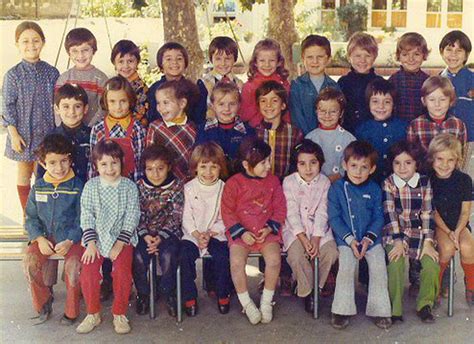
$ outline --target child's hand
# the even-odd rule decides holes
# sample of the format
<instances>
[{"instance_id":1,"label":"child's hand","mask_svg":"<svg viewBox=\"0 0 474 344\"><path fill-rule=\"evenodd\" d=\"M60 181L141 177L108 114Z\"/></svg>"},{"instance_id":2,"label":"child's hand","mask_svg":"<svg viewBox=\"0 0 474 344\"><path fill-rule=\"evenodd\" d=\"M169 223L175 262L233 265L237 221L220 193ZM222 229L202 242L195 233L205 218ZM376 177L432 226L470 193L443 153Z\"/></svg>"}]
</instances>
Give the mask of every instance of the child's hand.
<instances>
[{"instance_id":1,"label":"child's hand","mask_svg":"<svg viewBox=\"0 0 474 344\"><path fill-rule=\"evenodd\" d=\"M115 261L122 250L125 244L124 242L120 241L116 241L111 250L109 254L109 259L110 257L111 261Z\"/></svg>"},{"instance_id":2,"label":"child's hand","mask_svg":"<svg viewBox=\"0 0 474 344\"><path fill-rule=\"evenodd\" d=\"M157 255L159 250L158 251L158 246L159 246L161 242L161 238L158 236L154 237L150 235L145 235L144 238L143 238L147 245L147 253L151 255L153 254Z\"/></svg>"},{"instance_id":3,"label":"child's hand","mask_svg":"<svg viewBox=\"0 0 474 344\"><path fill-rule=\"evenodd\" d=\"M86 265L94 262L96 257L99 258L100 256L99 252L94 241L90 241L87 245L86 249L81 258L81 262Z\"/></svg>"},{"instance_id":4,"label":"child's hand","mask_svg":"<svg viewBox=\"0 0 474 344\"><path fill-rule=\"evenodd\" d=\"M459 245L458 241L459 239L459 235L456 235L456 231L450 231L448 235L451 240L454 244L457 251L459 249Z\"/></svg>"},{"instance_id":5,"label":"child's hand","mask_svg":"<svg viewBox=\"0 0 474 344\"><path fill-rule=\"evenodd\" d=\"M206 249L208 245L210 238L210 236L208 232L202 232L204 233L200 233L198 240L198 245L201 250Z\"/></svg>"},{"instance_id":6,"label":"child's hand","mask_svg":"<svg viewBox=\"0 0 474 344\"><path fill-rule=\"evenodd\" d=\"M306 253L310 256L313 249L312 243L311 242L307 237L305 233L301 233L297 235L297 236L301 243Z\"/></svg>"},{"instance_id":7,"label":"child's hand","mask_svg":"<svg viewBox=\"0 0 474 344\"><path fill-rule=\"evenodd\" d=\"M42 254L46 256L49 256L54 254L55 253L54 249L54 245L48 240L44 237L41 236L37 238L38 246L41 253Z\"/></svg>"},{"instance_id":8,"label":"child's hand","mask_svg":"<svg viewBox=\"0 0 474 344\"><path fill-rule=\"evenodd\" d=\"M370 240L366 238L364 238L360 244L362 245L359 255L360 256L359 260L360 259L364 258L366 252L370 245Z\"/></svg>"},{"instance_id":9,"label":"child's hand","mask_svg":"<svg viewBox=\"0 0 474 344\"><path fill-rule=\"evenodd\" d=\"M474 89L470 89L468 92L468 96L471 98L474 98Z\"/></svg>"},{"instance_id":10,"label":"child's hand","mask_svg":"<svg viewBox=\"0 0 474 344\"><path fill-rule=\"evenodd\" d=\"M219 235L219 233L217 232L212 231L208 231L209 234L211 238Z\"/></svg>"},{"instance_id":11,"label":"child's hand","mask_svg":"<svg viewBox=\"0 0 474 344\"><path fill-rule=\"evenodd\" d=\"M313 236L311 239L311 242L313 249L310 253L309 251L308 253L312 259L319 256L319 252L321 237L317 236Z\"/></svg>"},{"instance_id":12,"label":"child's hand","mask_svg":"<svg viewBox=\"0 0 474 344\"><path fill-rule=\"evenodd\" d=\"M430 257L436 262L438 262L439 256L438 252L435 249L432 242L429 240L425 240L423 246L423 248L421 254L421 258L425 255L429 256Z\"/></svg>"},{"instance_id":13,"label":"child's hand","mask_svg":"<svg viewBox=\"0 0 474 344\"><path fill-rule=\"evenodd\" d=\"M9 130L10 136L12 149L16 152L18 153L22 153L23 151L23 147L26 147L26 144L24 140L18 132L16 128L11 126L7 127L11 130Z\"/></svg>"},{"instance_id":14,"label":"child's hand","mask_svg":"<svg viewBox=\"0 0 474 344\"><path fill-rule=\"evenodd\" d=\"M359 243L358 241L354 239L351 243L350 247L351 247L352 250L355 257L359 260L361 259L359 251Z\"/></svg>"},{"instance_id":15,"label":"child's hand","mask_svg":"<svg viewBox=\"0 0 474 344\"><path fill-rule=\"evenodd\" d=\"M394 245L392 249L388 254L389 261L392 262L397 260L400 258L405 256L405 248L402 240L395 240Z\"/></svg>"},{"instance_id":16,"label":"child's hand","mask_svg":"<svg viewBox=\"0 0 474 344\"><path fill-rule=\"evenodd\" d=\"M273 231L267 226L264 227L258 231L258 236L255 237L255 242L260 244L264 242L266 237Z\"/></svg>"},{"instance_id":17,"label":"child's hand","mask_svg":"<svg viewBox=\"0 0 474 344\"><path fill-rule=\"evenodd\" d=\"M248 231L246 231L241 237L245 244L252 246L256 241L254 234Z\"/></svg>"},{"instance_id":18,"label":"child's hand","mask_svg":"<svg viewBox=\"0 0 474 344\"><path fill-rule=\"evenodd\" d=\"M59 243L58 242L54 248L54 249L58 255L65 256L69 251L73 244L74 243L70 240L67 239L63 241Z\"/></svg>"}]
</instances>

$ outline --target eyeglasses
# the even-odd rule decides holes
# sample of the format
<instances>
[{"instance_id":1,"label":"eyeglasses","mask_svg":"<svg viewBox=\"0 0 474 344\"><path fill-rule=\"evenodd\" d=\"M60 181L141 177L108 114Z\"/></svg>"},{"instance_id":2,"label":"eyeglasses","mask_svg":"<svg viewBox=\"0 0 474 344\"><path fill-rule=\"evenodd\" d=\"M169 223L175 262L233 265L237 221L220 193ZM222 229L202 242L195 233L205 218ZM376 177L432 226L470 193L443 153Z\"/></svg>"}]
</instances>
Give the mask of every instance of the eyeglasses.
<instances>
[{"instance_id":1,"label":"eyeglasses","mask_svg":"<svg viewBox=\"0 0 474 344\"><path fill-rule=\"evenodd\" d=\"M317 109L317 114L323 116L329 115L330 116L338 116L340 113L340 111L336 110L329 110L331 111L321 110Z\"/></svg>"},{"instance_id":2,"label":"eyeglasses","mask_svg":"<svg viewBox=\"0 0 474 344\"><path fill-rule=\"evenodd\" d=\"M92 48L87 48L79 49L71 48L69 51L70 55L78 56L79 55L87 54L92 52Z\"/></svg>"}]
</instances>

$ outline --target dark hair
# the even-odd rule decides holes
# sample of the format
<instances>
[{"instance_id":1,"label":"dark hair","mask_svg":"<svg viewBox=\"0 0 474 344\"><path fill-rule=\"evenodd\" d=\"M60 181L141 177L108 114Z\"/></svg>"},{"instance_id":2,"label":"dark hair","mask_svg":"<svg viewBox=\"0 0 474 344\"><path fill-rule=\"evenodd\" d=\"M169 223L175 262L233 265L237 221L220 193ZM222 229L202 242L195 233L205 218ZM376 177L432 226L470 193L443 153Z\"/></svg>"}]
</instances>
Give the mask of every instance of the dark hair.
<instances>
[{"instance_id":1,"label":"dark hair","mask_svg":"<svg viewBox=\"0 0 474 344\"><path fill-rule=\"evenodd\" d=\"M30 21L23 21L23 22L19 24L16 28L15 33L15 42L17 43L22 33L27 30L32 30L36 32L41 38L44 44L45 40L45 37L43 32L41 28L37 23Z\"/></svg>"},{"instance_id":2,"label":"dark hair","mask_svg":"<svg viewBox=\"0 0 474 344\"><path fill-rule=\"evenodd\" d=\"M319 93L317 98L315 102L315 107L316 109L320 101L336 100L338 103L342 114L346 107L347 102L345 97L343 93L340 91L332 87L326 87Z\"/></svg>"},{"instance_id":3,"label":"dark hair","mask_svg":"<svg viewBox=\"0 0 474 344\"><path fill-rule=\"evenodd\" d=\"M359 159L367 158L370 162L371 166L375 166L377 161L378 155L377 151L374 148L369 142L365 141L358 140L350 143L344 150L344 160L347 164L350 158Z\"/></svg>"},{"instance_id":4,"label":"dark hair","mask_svg":"<svg viewBox=\"0 0 474 344\"><path fill-rule=\"evenodd\" d=\"M65 39L65 43L64 44L65 48L68 53L71 47L80 45L86 43L90 45L93 50L94 54L97 50L97 41L95 37L89 29L83 28L77 28L70 30Z\"/></svg>"},{"instance_id":5,"label":"dark hair","mask_svg":"<svg viewBox=\"0 0 474 344\"><path fill-rule=\"evenodd\" d=\"M214 102L216 98L216 94L222 93L224 96L228 94L235 94L237 97L240 104L241 100L241 95L238 86L234 83L233 82L229 83L222 82L218 82L213 88L210 95L210 100L212 104Z\"/></svg>"},{"instance_id":6,"label":"dark hair","mask_svg":"<svg viewBox=\"0 0 474 344\"><path fill-rule=\"evenodd\" d=\"M257 89L255 93L255 99L258 106L260 97L265 96L273 91L281 100L283 104L285 104L285 108L282 112L283 115L288 109L288 95L286 90L283 85L279 82L273 80L269 80L262 83Z\"/></svg>"},{"instance_id":7,"label":"dark hair","mask_svg":"<svg viewBox=\"0 0 474 344\"><path fill-rule=\"evenodd\" d=\"M454 46L456 42L458 42L461 48L465 50L466 52L466 60L464 61L464 65L467 61L468 56L472 50L472 46L471 42L469 38L466 34L459 30L455 30L446 34L442 39L439 45L439 50L441 54L447 46Z\"/></svg>"},{"instance_id":8,"label":"dark hair","mask_svg":"<svg viewBox=\"0 0 474 344\"><path fill-rule=\"evenodd\" d=\"M312 34L310 34L302 41L301 46L301 54L303 55L305 50L310 47L313 46L318 46L324 49L329 57L331 57L331 47L330 42L326 37L318 35Z\"/></svg>"},{"instance_id":9,"label":"dark hair","mask_svg":"<svg viewBox=\"0 0 474 344\"><path fill-rule=\"evenodd\" d=\"M213 39L210 43L209 48L209 61L212 62L212 58L215 52L224 52L228 55L233 55L235 62L238 58L238 46L236 42L232 38L224 36L218 36Z\"/></svg>"},{"instance_id":10,"label":"dark hair","mask_svg":"<svg viewBox=\"0 0 474 344\"><path fill-rule=\"evenodd\" d=\"M111 59L112 64L115 64L115 60L118 55L120 57L129 54L133 56L137 59L137 62L140 62L141 59L140 54L140 50L139 48L133 41L129 40L119 40L114 46L111 53Z\"/></svg>"},{"instance_id":11,"label":"dark hair","mask_svg":"<svg viewBox=\"0 0 474 344\"><path fill-rule=\"evenodd\" d=\"M389 162L391 167L393 164L393 162L398 155L405 153L412 157L415 160L417 168L419 168L425 155L425 153L421 145L407 140L402 140L392 145L389 150L388 157Z\"/></svg>"},{"instance_id":12,"label":"dark hair","mask_svg":"<svg viewBox=\"0 0 474 344\"><path fill-rule=\"evenodd\" d=\"M220 166L220 178L226 178L228 174L227 165L225 154L221 146L213 141L209 141L202 144L197 145L194 149L191 155L189 162L189 169L192 174L196 174L198 164L201 162L205 163L210 162L214 163Z\"/></svg>"},{"instance_id":13,"label":"dark hair","mask_svg":"<svg viewBox=\"0 0 474 344\"><path fill-rule=\"evenodd\" d=\"M36 156L38 157L39 161L44 162L46 158L47 154L52 153L64 155L69 155L71 159L75 150L73 145L71 141L64 136L60 134L50 134L45 136L43 140L39 146L35 151Z\"/></svg>"},{"instance_id":14,"label":"dark hair","mask_svg":"<svg viewBox=\"0 0 474 344\"><path fill-rule=\"evenodd\" d=\"M56 90L54 97L54 102L56 106L60 106L59 105L62 99L70 99L72 98L76 100L81 101L84 105L88 105L88 97L86 92L79 84L73 84L67 83Z\"/></svg>"},{"instance_id":15,"label":"dark hair","mask_svg":"<svg viewBox=\"0 0 474 344\"><path fill-rule=\"evenodd\" d=\"M156 57L158 67L159 67L161 71L163 67L163 57L164 53L170 50L177 50L181 52L184 58L185 62L185 68L187 68L189 63L189 59L187 51L182 45L176 42L167 42L159 48Z\"/></svg>"},{"instance_id":16,"label":"dark hair","mask_svg":"<svg viewBox=\"0 0 474 344\"><path fill-rule=\"evenodd\" d=\"M132 109L135 107L136 101L136 94L127 79L119 75L109 79L104 86L104 91L100 100L100 104L103 110L108 111L107 102L107 95L109 91L114 91L123 90L126 92L129 103L129 108Z\"/></svg>"},{"instance_id":17,"label":"dark hair","mask_svg":"<svg viewBox=\"0 0 474 344\"><path fill-rule=\"evenodd\" d=\"M321 146L314 142L308 139L303 139L299 144L295 146L292 155L292 165L296 167L298 160L299 154L305 153L307 154L311 154L315 156L319 163L320 167L324 164L325 160L324 154Z\"/></svg>"},{"instance_id":18,"label":"dark hair","mask_svg":"<svg viewBox=\"0 0 474 344\"><path fill-rule=\"evenodd\" d=\"M165 90L169 89L172 90L176 99L186 99L187 103L184 111L187 112L189 108L193 108L198 100L200 93L198 87L194 83L187 79L183 78L177 80L172 80L166 81L159 86L155 93L156 97L156 92Z\"/></svg>"},{"instance_id":19,"label":"dark hair","mask_svg":"<svg viewBox=\"0 0 474 344\"><path fill-rule=\"evenodd\" d=\"M144 170L146 166L146 162L152 160L160 160L164 162L169 166L173 166L173 163L176 158L171 150L165 146L160 144L155 143L146 147L143 151L141 157L141 162L143 170Z\"/></svg>"},{"instance_id":20,"label":"dark hair","mask_svg":"<svg viewBox=\"0 0 474 344\"><path fill-rule=\"evenodd\" d=\"M285 59L282 53L280 45L277 41L269 38L261 40L255 45L251 58L249 62L248 79L250 82L254 78L258 70L256 65L258 53L263 50L272 50L276 52L278 62L277 67L275 73L279 75L283 81L287 80L289 75L289 71L285 67Z\"/></svg>"},{"instance_id":21,"label":"dark hair","mask_svg":"<svg viewBox=\"0 0 474 344\"><path fill-rule=\"evenodd\" d=\"M414 32L407 32L400 37L397 41L396 54L396 60L399 61L400 55L403 50L407 50L415 48L419 48L423 55L423 59L426 60L430 52L427 46L427 43L425 39L421 34Z\"/></svg>"},{"instance_id":22,"label":"dark hair","mask_svg":"<svg viewBox=\"0 0 474 344\"><path fill-rule=\"evenodd\" d=\"M377 78L368 83L366 88L365 95L366 101L368 105L370 102L370 98L375 95L380 94L384 95L388 94L392 97L394 105L396 102L397 93L393 84L387 80L381 78Z\"/></svg>"},{"instance_id":23,"label":"dark hair","mask_svg":"<svg viewBox=\"0 0 474 344\"><path fill-rule=\"evenodd\" d=\"M110 139L103 139L96 144L93 149L91 156L93 164L97 169L97 162L105 155L111 156L112 158L119 159L121 163L121 167L123 168L124 153L122 149L119 144L114 141Z\"/></svg>"},{"instance_id":24,"label":"dark hair","mask_svg":"<svg viewBox=\"0 0 474 344\"><path fill-rule=\"evenodd\" d=\"M246 137L242 142L239 147L238 156L242 170L243 168L242 162L246 160L250 167L254 167L260 162L270 156L271 152L271 147L266 143L262 140L258 139L254 137Z\"/></svg>"}]
</instances>

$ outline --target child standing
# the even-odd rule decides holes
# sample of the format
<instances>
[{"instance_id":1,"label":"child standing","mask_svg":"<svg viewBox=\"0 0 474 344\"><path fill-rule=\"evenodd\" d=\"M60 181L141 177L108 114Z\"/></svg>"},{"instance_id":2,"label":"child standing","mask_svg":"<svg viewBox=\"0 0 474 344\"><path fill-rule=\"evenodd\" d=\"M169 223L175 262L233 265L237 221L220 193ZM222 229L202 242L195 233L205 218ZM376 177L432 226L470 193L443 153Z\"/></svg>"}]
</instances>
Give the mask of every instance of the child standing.
<instances>
[{"instance_id":1,"label":"child standing","mask_svg":"<svg viewBox=\"0 0 474 344\"><path fill-rule=\"evenodd\" d=\"M433 203L435 211L434 217L436 225L436 238L438 245L440 265L440 279L449 264L450 259L455 255L456 250L460 251L461 263L465 276L465 297L469 306L474 305L474 241L469 223L469 218L471 213L472 189L472 180L468 175L458 170L459 164L462 160L462 147L459 141L453 136L449 134L440 134L431 141L428 152L430 161L433 165L434 174L431 179L433 191Z\"/></svg>"},{"instance_id":2,"label":"child standing","mask_svg":"<svg viewBox=\"0 0 474 344\"><path fill-rule=\"evenodd\" d=\"M45 36L39 25L30 21L25 21L18 25L15 31L15 41L23 60L7 72L4 78L3 89L3 120L8 131L5 152L6 157L17 162L17 190L21 206L24 214L30 190L31 178L35 164L35 151L38 147L47 133L54 128L54 116L52 106L54 85L59 75L58 69L40 60L40 54L45 42Z\"/></svg>"},{"instance_id":3,"label":"child standing","mask_svg":"<svg viewBox=\"0 0 474 344\"><path fill-rule=\"evenodd\" d=\"M290 85L287 79L289 74L288 70L284 68L285 61L281 51L280 44L276 41L272 39L265 39L258 42L255 47L249 64L248 81L243 85L242 92L241 117L243 121L249 122L252 127L256 127L262 120L262 115L259 110L258 101L256 97L256 91L264 81L274 81L280 83L289 94L290 89ZM289 113L283 118L285 122L290 122L290 118Z\"/></svg>"},{"instance_id":4,"label":"child standing","mask_svg":"<svg viewBox=\"0 0 474 344\"><path fill-rule=\"evenodd\" d=\"M333 182L341 177L344 173L342 167L344 149L347 147L350 142L355 141L355 137L339 125L342 121L346 105L345 97L341 91L332 88L328 88L321 91L316 101L315 106L319 123L318 127L306 135L306 138L321 146L324 153L325 161L321 168L322 173L325 175Z\"/></svg>"},{"instance_id":5,"label":"child standing","mask_svg":"<svg viewBox=\"0 0 474 344\"><path fill-rule=\"evenodd\" d=\"M189 177L189 165L188 163L196 137L196 126L188 120L187 114L193 103L196 98L197 90L195 85L191 82L185 79L168 81L160 85L155 93L157 110L161 113L161 117L150 124L146 140L147 146L154 143L160 144L171 150L175 156L175 160L173 172L176 176L185 182Z\"/></svg>"},{"instance_id":6,"label":"child standing","mask_svg":"<svg viewBox=\"0 0 474 344\"><path fill-rule=\"evenodd\" d=\"M140 77L137 70L141 59L139 47L133 42L129 40L121 40L116 43L112 50L111 57L111 61L119 75L127 79L136 94L136 102L134 108L132 109L132 113L135 119L139 121L145 127L149 126L146 116L149 106L147 98L148 87Z\"/></svg>"},{"instance_id":7,"label":"child standing","mask_svg":"<svg viewBox=\"0 0 474 344\"><path fill-rule=\"evenodd\" d=\"M270 162L271 148L261 140L248 139L241 144L239 154L244 172L235 175L227 181L223 192L221 208L222 214L230 249L231 276L240 302L250 322L254 325L260 322L269 323L273 317L273 310L272 301L279 274L281 261L280 252L280 231L286 216L286 204L284 194L278 178L270 173L271 166ZM266 263L265 274L265 282L259 310L249 296L245 271L248 254L256 251L262 253Z\"/></svg>"},{"instance_id":8,"label":"child standing","mask_svg":"<svg viewBox=\"0 0 474 344\"><path fill-rule=\"evenodd\" d=\"M136 231L140 217L140 210L137 186L129 179L121 176L121 169L123 165L124 154L119 144L107 138L99 142L92 151L92 161L98 170L99 176L91 179L85 185L81 199L81 227L83 231L82 242L86 248L82 257L81 286L86 305L87 315L76 329L77 333L89 333L101 323L100 284L102 277L100 271L104 258L110 258L114 264L112 269L114 301L112 307L114 330L120 334L130 333L131 329L126 315L132 282L132 270L133 248L138 243Z\"/></svg>"},{"instance_id":9,"label":"child standing","mask_svg":"<svg viewBox=\"0 0 474 344\"><path fill-rule=\"evenodd\" d=\"M417 117L422 113L423 107L421 100L421 89L424 82L430 76L420 69L423 62L428 58L429 52L426 41L423 36L415 32L409 32L404 34L398 39L396 51L396 60L400 62L400 70L395 73L389 78L389 82L392 83L398 96L395 103L395 107L396 111L395 115L403 120L410 121Z\"/></svg>"},{"instance_id":10,"label":"child standing","mask_svg":"<svg viewBox=\"0 0 474 344\"><path fill-rule=\"evenodd\" d=\"M182 220L184 199L182 182L171 173L174 157L170 151L162 145L153 144L144 149L142 160L145 176L137 182L139 193L141 216L138 228L139 241L135 250L133 266L134 281L137 291L137 297L136 310L138 314L148 314L150 290L147 275L149 263L154 254L158 257L162 273L159 285L159 291L166 297L168 312L172 317L176 317L176 271L178 263L179 241L183 234L181 227Z\"/></svg>"},{"instance_id":11,"label":"child standing","mask_svg":"<svg viewBox=\"0 0 474 344\"><path fill-rule=\"evenodd\" d=\"M402 321L403 306L402 302L405 282L405 255L412 260L421 261L421 266L419 291L416 304L417 314L424 323L431 323L435 320L432 312L432 308L439 289L438 277L439 273L438 254L434 247L434 227L432 209L432 190L428 177L418 174L417 169L422 158L423 152L416 144L405 141L401 141L390 148L390 158L394 173L385 180L383 185L385 222L384 231L384 242L389 261L388 268L388 282L390 297L392 305L392 321Z\"/></svg>"},{"instance_id":12,"label":"child standing","mask_svg":"<svg viewBox=\"0 0 474 344\"><path fill-rule=\"evenodd\" d=\"M339 251L339 269L336 281L336 287L332 309L332 326L337 329L343 329L349 325L349 317L356 314L354 275L357 264L362 258L366 258L369 270L369 285L366 315L372 317L376 326L385 329L391 327L390 310L390 301L387 288L387 276L384 253L381 242L383 224L382 193L380 187L374 182L369 180L370 175L375 171L377 152L369 143L362 141L356 141L351 143L345 148L343 166L346 171L345 179L339 179L331 185L328 194L328 209L329 223L333 231Z\"/></svg>"},{"instance_id":13,"label":"child standing","mask_svg":"<svg viewBox=\"0 0 474 344\"><path fill-rule=\"evenodd\" d=\"M317 128L318 123L314 104L320 92L327 87L332 87L339 90L339 85L325 73L326 68L331 62L331 48L329 40L325 37L311 34L304 39L301 44L301 56L306 72L291 82L290 99L290 108L292 116L292 123L303 132L304 135Z\"/></svg>"},{"instance_id":14,"label":"child standing","mask_svg":"<svg viewBox=\"0 0 474 344\"><path fill-rule=\"evenodd\" d=\"M74 147L63 135L47 135L37 150L39 162L46 170L44 177L37 179L28 200L25 225L30 242L24 260L24 265L32 295L34 308L39 313L38 324L48 320L52 311L53 296L51 288L45 285L43 278L44 264L48 261L48 257L54 254L64 256L65 260L64 264L66 288L66 298L65 311L60 323L70 326L77 318L79 314L80 290L79 282L80 260L83 250L80 244L82 233L79 223L80 217L80 198L84 183L74 173L71 167Z\"/></svg>"},{"instance_id":15,"label":"child standing","mask_svg":"<svg viewBox=\"0 0 474 344\"><path fill-rule=\"evenodd\" d=\"M304 298L305 310L312 314L314 310L313 287L323 288L331 268L338 258L338 250L331 231L328 225L327 204L327 193L331 184L328 178L320 173L321 167L324 163L324 156L321 147L306 138L302 143L296 146L293 152L296 163L297 172L286 177L283 182L283 188L287 204L287 216L282 234L284 244L283 248L288 254L287 260L292 270L296 276L298 297ZM313 286L314 272L308 259L319 259L319 286Z\"/></svg>"},{"instance_id":16,"label":"child standing","mask_svg":"<svg viewBox=\"0 0 474 344\"><path fill-rule=\"evenodd\" d=\"M353 134L357 126L369 118L369 111L367 103L365 101L365 93L368 83L373 80L381 77L376 74L373 67L374 62L378 55L378 45L373 36L369 34L361 32L356 32L350 38L347 47L347 53L349 61L351 65L351 71L346 75L342 77L337 81L347 101L347 106L345 114L344 128Z\"/></svg>"},{"instance_id":17,"label":"child standing","mask_svg":"<svg viewBox=\"0 0 474 344\"><path fill-rule=\"evenodd\" d=\"M222 148L214 142L209 142L197 146L193 151L190 161L190 169L196 177L185 185L185 200L183 216L183 227L184 235L181 244L181 261L183 293L185 302L185 310L189 317L196 315L198 309L197 300L197 290L195 282L196 276L196 269L195 262L198 257L208 253L212 255L216 289L218 310L222 314L228 314L230 307L230 293L231 285L229 259L229 251L225 234L225 228L221 214L221 199L224 187L224 183L221 178L227 175L226 160Z\"/></svg>"},{"instance_id":18,"label":"child standing","mask_svg":"<svg viewBox=\"0 0 474 344\"><path fill-rule=\"evenodd\" d=\"M397 98L396 90L392 84L384 79L377 78L368 84L366 91L366 100L369 105L370 112L373 118L368 120L357 127L355 133L356 137L360 140L365 140L372 144L378 154L377 168L372 178L378 183L381 184L385 178L391 174L391 167L388 161L388 156L389 148L394 144L406 138L406 130L408 123L401 119L393 116L395 103Z\"/></svg>"},{"instance_id":19,"label":"child standing","mask_svg":"<svg viewBox=\"0 0 474 344\"><path fill-rule=\"evenodd\" d=\"M142 177L142 170L140 167L140 161L142 152L145 146L146 130L132 115L132 111L136 101L136 95L128 81L121 76L117 76L108 80L104 87L104 93L101 99L101 106L107 113L104 119L98 123L92 128L90 140L91 151L97 143L104 139L110 139L118 143L124 152L124 160L121 169L122 175L136 181ZM91 163L89 173L90 178L96 175L95 165Z\"/></svg>"},{"instance_id":20,"label":"child standing","mask_svg":"<svg viewBox=\"0 0 474 344\"><path fill-rule=\"evenodd\" d=\"M92 32L85 28L75 28L68 33L65 39L65 48L68 55L74 66L60 75L56 83L55 90L67 83L77 84L84 88L87 93L89 107L86 115L84 119L85 124L91 127L104 118L104 113L100 106L100 99L104 89L104 85L108 78L104 73L91 64L93 57L97 50L97 41ZM59 119L56 117L56 124L59 124Z\"/></svg>"}]
</instances>

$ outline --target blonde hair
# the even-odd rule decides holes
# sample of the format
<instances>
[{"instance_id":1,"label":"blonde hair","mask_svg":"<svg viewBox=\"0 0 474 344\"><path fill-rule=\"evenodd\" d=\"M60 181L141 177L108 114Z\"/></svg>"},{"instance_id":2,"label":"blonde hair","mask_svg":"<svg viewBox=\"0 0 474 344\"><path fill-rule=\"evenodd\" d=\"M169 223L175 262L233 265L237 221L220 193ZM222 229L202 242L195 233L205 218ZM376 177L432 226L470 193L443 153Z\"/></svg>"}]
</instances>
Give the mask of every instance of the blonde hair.
<instances>
[{"instance_id":1,"label":"blonde hair","mask_svg":"<svg viewBox=\"0 0 474 344\"><path fill-rule=\"evenodd\" d=\"M226 158L223 149L218 144L212 141L210 141L205 143L197 145L194 149L191 155L189 162L189 167L192 174L196 175L199 163L204 163L211 162L216 164L220 166L220 178L226 178L228 173Z\"/></svg>"},{"instance_id":2,"label":"blonde hair","mask_svg":"<svg viewBox=\"0 0 474 344\"><path fill-rule=\"evenodd\" d=\"M347 55L350 56L355 49L358 48L365 50L376 58L378 55L378 45L374 37L368 33L360 32L355 32L350 38L348 42L347 49Z\"/></svg>"},{"instance_id":3,"label":"blonde hair","mask_svg":"<svg viewBox=\"0 0 474 344\"><path fill-rule=\"evenodd\" d=\"M228 83L218 82L214 87L211 92L210 99L211 103L213 103L217 100L220 99L229 94L231 94L235 95L240 105L241 100L241 96L238 87L235 83Z\"/></svg>"},{"instance_id":4,"label":"blonde hair","mask_svg":"<svg viewBox=\"0 0 474 344\"><path fill-rule=\"evenodd\" d=\"M438 153L445 151L449 151L455 156L457 160L456 165L458 168L461 166L463 158L462 149L462 144L460 140L456 138L453 134L446 133L442 133L435 136L432 140L429 145L428 152L428 160L431 166L434 160L434 156Z\"/></svg>"},{"instance_id":5,"label":"blonde hair","mask_svg":"<svg viewBox=\"0 0 474 344\"><path fill-rule=\"evenodd\" d=\"M249 62L248 79L251 80L254 78L257 72L257 68L256 64L259 51L268 50L275 51L277 55L278 64L275 73L279 75L282 80L287 80L289 75L289 71L284 67L285 63L280 44L275 40L267 38L258 42L255 46L253 51L252 56Z\"/></svg>"},{"instance_id":6,"label":"blonde hair","mask_svg":"<svg viewBox=\"0 0 474 344\"><path fill-rule=\"evenodd\" d=\"M453 105L456 99L456 96L454 88L451 82L448 78L440 76L432 76L427 79L424 82L421 89L421 96L424 98L438 89L441 89L442 93L446 96L450 98L451 106Z\"/></svg>"}]
</instances>

